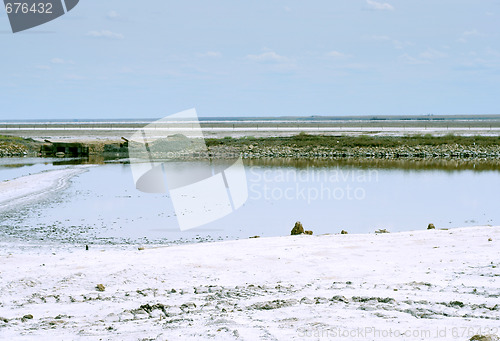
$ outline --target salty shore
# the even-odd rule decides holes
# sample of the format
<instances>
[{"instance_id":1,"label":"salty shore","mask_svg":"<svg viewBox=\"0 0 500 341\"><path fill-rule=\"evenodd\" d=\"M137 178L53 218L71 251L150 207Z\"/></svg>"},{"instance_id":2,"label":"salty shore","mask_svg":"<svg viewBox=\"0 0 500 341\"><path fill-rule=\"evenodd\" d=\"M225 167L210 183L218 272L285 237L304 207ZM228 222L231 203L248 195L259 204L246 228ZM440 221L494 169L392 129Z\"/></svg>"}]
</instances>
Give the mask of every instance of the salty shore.
<instances>
[{"instance_id":1,"label":"salty shore","mask_svg":"<svg viewBox=\"0 0 500 341\"><path fill-rule=\"evenodd\" d=\"M173 246L148 246L144 249L129 245L103 246L93 245L87 252L84 245L18 244L0 243L0 338L8 340L40 339L161 340L209 339L224 340L315 340L332 339L355 340L467 340L476 334L499 334L500 306L500 227L486 226L445 230L427 230L382 234L362 234L278 237Z\"/></svg>"},{"instance_id":2,"label":"salty shore","mask_svg":"<svg viewBox=\"0 0 500 341\"><path fill-rule=\"evenodd\" d=\"M33 174L8 181L0 182L0 212L10 209L19 209L19 205L25 205L39 200L63 189L69 185L68 180L74 176L85 172L85 168L81 167L69 168L59 170L55 170Z\"/></svg>"}]
</instances>

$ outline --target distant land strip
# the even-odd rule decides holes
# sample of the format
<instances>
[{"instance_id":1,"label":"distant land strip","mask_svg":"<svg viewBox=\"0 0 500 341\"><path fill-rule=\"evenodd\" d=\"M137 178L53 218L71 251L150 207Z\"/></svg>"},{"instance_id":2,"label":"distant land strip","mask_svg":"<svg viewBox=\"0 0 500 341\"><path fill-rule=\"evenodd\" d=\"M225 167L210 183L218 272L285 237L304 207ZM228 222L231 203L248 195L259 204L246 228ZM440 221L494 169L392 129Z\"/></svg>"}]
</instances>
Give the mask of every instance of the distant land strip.
<instances>
[{"instance_id":1,"label":"distant land strip","mask_svg":"<svg viewBox=\"0 0 500 341\"><path fill-rule=\"evenodd\" d=\"M389 160L410 159L422 160L435 159L442 159L472 161L487 161L496 165L500 160L500 136L467 136L447 135L443 136L421 135L395 136L369 136L365 135L355 136L326 136L302 133L293 136L275 137L206 138L205 142L207 146L206 152L197 152L195 156L182 156L179 160L185 160L197 158L229 159L241 156L245 159L326 159L385 159ZM17 137L0 135L0 157L39 156L43 146L51 145L50 141L40 141ZM82 141L81 146L86 146L90 157L98 163L104 160L128 159L128 142L120 141L95 141ZM164 139L151 142L151 148L157 143L165 143ZM161 154L153 156L160 160L163 156ZM64 141L57 144L64 145Z\"/></svg>"}]
</instances>

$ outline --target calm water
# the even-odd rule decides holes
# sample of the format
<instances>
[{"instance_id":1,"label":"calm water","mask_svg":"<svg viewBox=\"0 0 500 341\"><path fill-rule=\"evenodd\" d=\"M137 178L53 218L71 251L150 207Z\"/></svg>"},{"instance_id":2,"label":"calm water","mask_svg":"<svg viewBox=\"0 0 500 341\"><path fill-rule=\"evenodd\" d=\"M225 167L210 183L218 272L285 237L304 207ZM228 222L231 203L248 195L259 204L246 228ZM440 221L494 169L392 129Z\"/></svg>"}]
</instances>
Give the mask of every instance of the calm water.
<instances>
[{"instance_id":1,"label":"calm water","mask_svg":"<svg viewBox=\"0 0 500 341\"><path fill-rule=\"evenodd\" d=\"M295 222L299 220L316 234L337 233L344 229L352 233L368 233L380 228L396 231L423 229L431 222L439 228L447 228L478 225L500 225L500 204L498 197L500 171L472 165L464 166L422 165L406 162L404 166L370 166L365 164L274 160L270 161L248 161L245 166L248 190L248 199L243 207L216 221L192 230L180 231L171 198L168 194L149 194L136 191L130 164L112 163L91 167L87 172L73 178L69 187L54 197L14 212L0 214L0 232L6 238L78 243L125 242L135 243L197 241L243 238L256 235L265 236L288 235ZM0 159L0 181L41 171L69 166L53 164L54 160L40 159ZM208 166L203 162L180 162L175 165L179 172L199 171Z\"/></svg>"}]
</instances>

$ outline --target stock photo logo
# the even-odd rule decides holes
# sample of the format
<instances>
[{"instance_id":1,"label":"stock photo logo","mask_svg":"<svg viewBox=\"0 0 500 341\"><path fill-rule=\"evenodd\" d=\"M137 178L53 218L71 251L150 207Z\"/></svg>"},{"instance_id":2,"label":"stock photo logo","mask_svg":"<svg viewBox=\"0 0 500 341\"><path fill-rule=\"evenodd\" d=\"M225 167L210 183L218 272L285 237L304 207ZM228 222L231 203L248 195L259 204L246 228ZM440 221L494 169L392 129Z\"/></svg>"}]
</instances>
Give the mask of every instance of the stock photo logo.
<instances>
[{"instance_id":1,"label":"stock photo logo","mask_svg":"<svg viewBox=\"0 0 500 341\"><path fill-rule=\"evenodd\" d=\"M4 0L5 9L13 32L14 33L30 29L53 20L63 15L73 9L79 2L79 0Z\"/></svg>"},{"instance_id":2,"label":"stock photo logo","mask_svg":"<svg viewBox=\"0 0 500 341\"><path fill-rule=\"evenodd\" d=\"M241 156L231 160L230 165L214 165L207 160L208 152L196 111L193 109L171 115L150 124L136 132L129 140L129 157L135 185L139 191L147 193L169 193L178 220L179 226L182 231L198 227L216 220L228 215L242 206L248 200L248 192L246 175ZM189 160L206 160L192 165L188 162L175 162L180 160L184 161Z\"/></svg>"}]
</instances>

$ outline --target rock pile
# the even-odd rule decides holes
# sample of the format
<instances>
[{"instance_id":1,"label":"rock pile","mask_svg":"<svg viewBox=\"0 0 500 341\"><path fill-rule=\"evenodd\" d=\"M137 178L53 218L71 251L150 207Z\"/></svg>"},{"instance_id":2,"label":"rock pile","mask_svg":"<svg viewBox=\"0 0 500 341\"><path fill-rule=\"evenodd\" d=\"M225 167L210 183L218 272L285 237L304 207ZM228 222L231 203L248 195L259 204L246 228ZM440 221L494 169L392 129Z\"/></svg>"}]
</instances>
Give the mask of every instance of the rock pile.
<instances>
[{"instance_id":1,"label":"rock pile","mask_svg":"<svg viewBox=\"0 0 500 341\"><path fill-rule=\"evenodd\" d=\"M28 155L29 151L24 145L6 142L0 142L0 157L19 156L23 156Z\"/></svg>"},{"instance_id":2,"label":"rock pile","mask_svg":"<svg viewBox=\"0 0 500 341\"><path fill-rule=\"evenodd\" d=\"M313 235L313 231L309 230L304 230L303 226L300 221L297 221L291 231L291 235L299 235L303 234L308 235Z\"/></svg>"},{"instance_id":3,"label":"rock pile","mask_svg":"<svg viewBox=\"0 0 500 341\"><path fill-rule=\"evenodd\" d=\"M241 154L245 158L255 159L262 158L274 158L278 157L287 158L380 158L389 159L412 158L434 158L457 159L496 159L500 158L500 145L482 146L443 145L437 146L429 146L425 145L419 146L378 147L348 147L334 148L323 146L290 146L286 145L268 146L256 144L250 147L246 146L236 146L214 145L209 147L209 155L216 158L232 158Z\"/></svg>"},{"instance_id":4,"label":"rock pile","mask_svg":"<svg viewBox=\"0 0 500 341\"><path fill-rule=\"evenodd\" d=\"M291 231L291 235L299 235L304 233L304 229L301 223L302 222L297 221L294 226L292 230Z\"/></svg>"}]
</instances>

